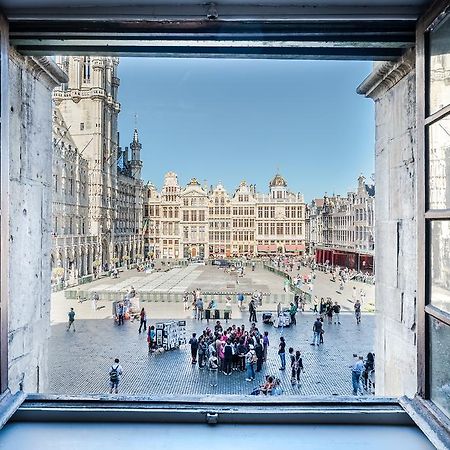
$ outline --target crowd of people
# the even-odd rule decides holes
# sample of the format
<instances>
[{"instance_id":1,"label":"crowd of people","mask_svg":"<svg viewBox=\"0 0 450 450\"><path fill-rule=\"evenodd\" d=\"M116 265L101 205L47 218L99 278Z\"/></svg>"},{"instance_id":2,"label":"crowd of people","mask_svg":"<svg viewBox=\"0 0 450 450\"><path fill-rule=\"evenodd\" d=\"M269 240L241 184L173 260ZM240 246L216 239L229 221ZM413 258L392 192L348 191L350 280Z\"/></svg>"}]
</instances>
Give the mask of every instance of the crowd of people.
<instances>
[{"instance_id":1,"label":"crowd of people","mask_svg":"<svg viewBox=\"0 0 450 450\"><path fill-rule=\"evenodd\" d=\"M240 326L233 325L224 328L220 321L216 321L213 329L206 327L199 336L194 332L189 341L192 365L197 365L200 369L208 371L210 375L210 386L217 386L217 376L220 371L225 376L230 376L235 372L245 373L245 381L250 382L255 380L256 374L263 371L267 356L270 343L268 331L261 332L253 322L248 330L244 324ZM292 385L300 385L300 375L304 370L300 349L296 351L291 346L288 350ZM260 394L279 395L282 391L281 382L277 376L267 375L263 384L252 391L253 395ZM277 352L280 362L280 371L286 370L286 342L284 337L280 335Z\"/></svg>"}]
</instances>

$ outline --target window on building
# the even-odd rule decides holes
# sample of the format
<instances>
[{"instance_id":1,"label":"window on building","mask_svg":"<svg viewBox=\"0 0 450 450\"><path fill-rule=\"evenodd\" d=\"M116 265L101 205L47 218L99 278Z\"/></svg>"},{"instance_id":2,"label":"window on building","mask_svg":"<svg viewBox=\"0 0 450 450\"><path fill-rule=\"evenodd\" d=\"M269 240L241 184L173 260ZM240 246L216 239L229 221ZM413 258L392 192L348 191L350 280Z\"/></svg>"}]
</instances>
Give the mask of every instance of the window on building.
<instances>
[{"instance_id":1,"label":"window on building","mask_svg":"<svg viewBox=\"0 0 450 450\"><path fill-rule=\"evenodd\" d=\"M91 73L91 58L88 56L84 57L83 58L83 82L87 83L88 82L90 81Z\"/></svg>"}]
</instances>

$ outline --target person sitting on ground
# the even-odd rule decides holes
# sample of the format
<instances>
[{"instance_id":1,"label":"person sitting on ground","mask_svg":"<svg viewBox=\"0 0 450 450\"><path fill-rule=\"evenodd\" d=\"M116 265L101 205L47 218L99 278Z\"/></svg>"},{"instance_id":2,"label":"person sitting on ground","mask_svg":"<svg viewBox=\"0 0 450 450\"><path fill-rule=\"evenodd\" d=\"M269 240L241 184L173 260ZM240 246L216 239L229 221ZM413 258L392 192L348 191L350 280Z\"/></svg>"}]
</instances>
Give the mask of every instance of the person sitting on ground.
<instances>
[{"instance_id":1,"label":"person sitting on ground","mask_svg":"<svg viewBox=\"0 0 450 450\"><path fill-rule=\"evenodd\" d=\"M281 386L281 382L280 379L276 378L274 382L274 385L270 392L270 395L281 395L283 394L283 390Z\"/></svg>"},{"instance_id":2,"label":"person sitting on ground","mask_svg":"<svg viewBox=\"0 0 450 450\"><path fill-rule=\"evenodd\" d=\"M265 381L260 387L260 393L262 393L266 395L270 395L272 390L274 386L274 381L275 383L274 377L270 376L266 376L266 380Z\"/></svg>"}]
</instances>

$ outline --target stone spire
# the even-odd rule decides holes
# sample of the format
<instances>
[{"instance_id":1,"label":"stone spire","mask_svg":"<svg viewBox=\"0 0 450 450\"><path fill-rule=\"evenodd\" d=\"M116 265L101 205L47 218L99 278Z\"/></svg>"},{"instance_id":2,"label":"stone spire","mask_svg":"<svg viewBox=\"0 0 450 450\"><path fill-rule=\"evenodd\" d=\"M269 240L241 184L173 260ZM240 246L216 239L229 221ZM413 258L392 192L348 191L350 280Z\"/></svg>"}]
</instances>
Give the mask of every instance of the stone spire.
<instances>
[{"instance_id":1,"label":"stone spire","mask_svg":"<svg viewBox=\"0 0 450 450\"><path fill-rule=\"evenodd\" d=\"M137 128L135 128L133 135L133 139L130 145L131 155L130 164L132 177L137 179L141 179L141 170L142 166L141 155L142 145L139 141L139 137Z\"/></svg>"}]
</instances>

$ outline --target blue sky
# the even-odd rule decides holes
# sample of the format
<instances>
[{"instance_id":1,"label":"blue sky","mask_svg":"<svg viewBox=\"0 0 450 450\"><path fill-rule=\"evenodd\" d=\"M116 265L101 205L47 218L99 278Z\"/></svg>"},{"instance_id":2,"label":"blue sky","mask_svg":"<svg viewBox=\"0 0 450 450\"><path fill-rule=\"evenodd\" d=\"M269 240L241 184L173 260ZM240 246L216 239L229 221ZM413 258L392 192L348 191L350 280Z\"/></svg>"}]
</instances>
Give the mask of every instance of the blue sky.
<instances>
[{"instance_id":1,"label":"blue sky","mask_svg":"<svg viewBox=\"0 0 450 450\"><path fill-rule=\"evenodd\" d=\"M303 193L308 201L327 192L344 194L355 186L360 172L369 177L374 172L374 106L372 101L356 94L356 87L371 72L371 62L263 60L121 58L119 66L120 87L119 98L122 108L119 118L120 141L122 146L129 144L136 121L143 148L143 180L150 180L160 188L165 173L171 170L177 173L183 185L193 176L209 185L221 182L232 193L242 179L256 184L258 191L267 191L269 181L278 170L286 179L291 190Z\"/></svg>"}]
</instances>

